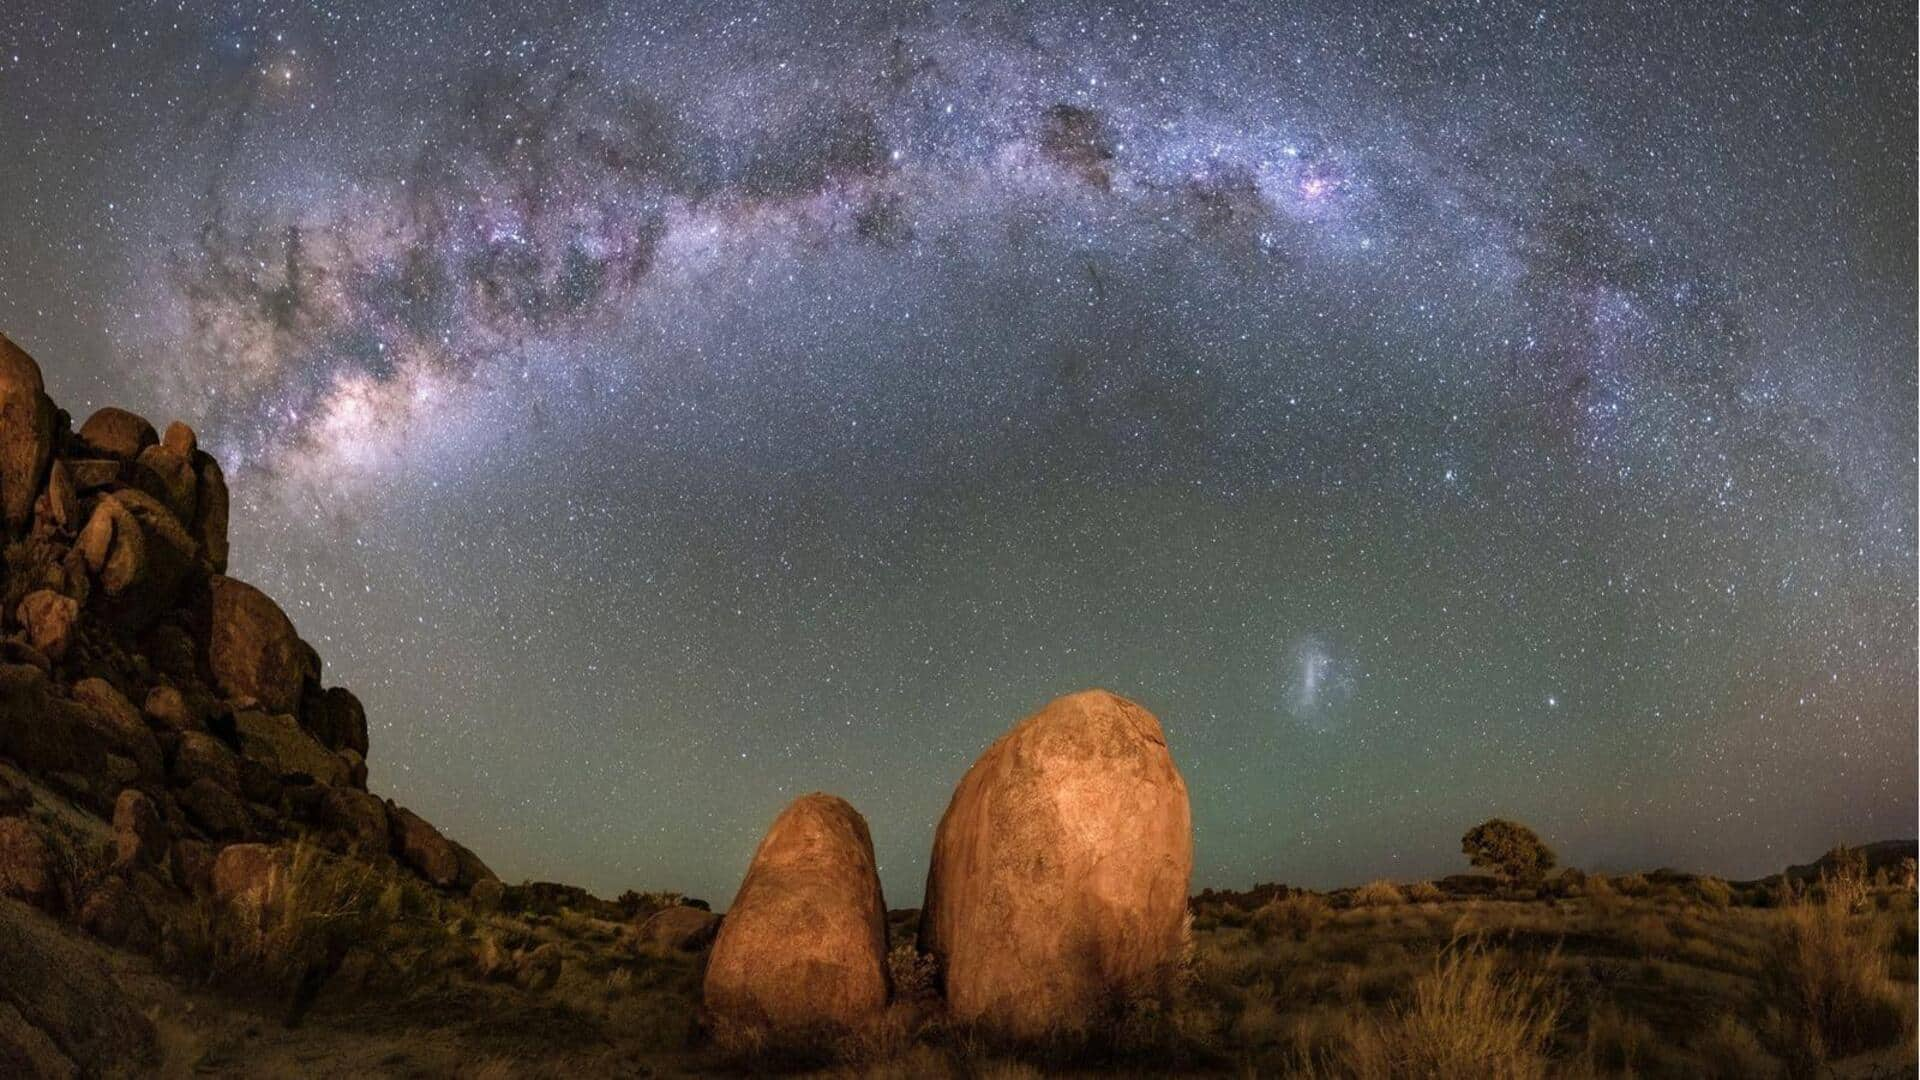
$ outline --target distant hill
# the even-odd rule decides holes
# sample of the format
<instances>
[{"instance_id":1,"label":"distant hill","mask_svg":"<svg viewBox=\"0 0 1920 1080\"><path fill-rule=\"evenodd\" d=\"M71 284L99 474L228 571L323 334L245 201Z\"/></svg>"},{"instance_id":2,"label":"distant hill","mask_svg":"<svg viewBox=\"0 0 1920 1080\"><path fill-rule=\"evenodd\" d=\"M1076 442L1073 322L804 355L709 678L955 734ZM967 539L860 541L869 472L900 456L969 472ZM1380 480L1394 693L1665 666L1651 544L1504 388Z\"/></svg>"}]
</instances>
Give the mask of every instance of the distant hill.
<instances>
[{"instance_id":1,"label":"distant hill","mask_svg":"<svg viewBox=\"0 0 1920 1080\"><path fill-rule=\"evenodd\" d=\"M1883 868L1894 869L1904 860L1920 856L1920 841L1913 839L1900 840L1885 840L1858 846L1857 850L1864 854L1869 873ZM1788 878L1799 880L1809 880L1817 877L1821 871L1831 865L1830 852L1811 863L1789 866L1784 872Z\"/></svg>"}]
</instances>

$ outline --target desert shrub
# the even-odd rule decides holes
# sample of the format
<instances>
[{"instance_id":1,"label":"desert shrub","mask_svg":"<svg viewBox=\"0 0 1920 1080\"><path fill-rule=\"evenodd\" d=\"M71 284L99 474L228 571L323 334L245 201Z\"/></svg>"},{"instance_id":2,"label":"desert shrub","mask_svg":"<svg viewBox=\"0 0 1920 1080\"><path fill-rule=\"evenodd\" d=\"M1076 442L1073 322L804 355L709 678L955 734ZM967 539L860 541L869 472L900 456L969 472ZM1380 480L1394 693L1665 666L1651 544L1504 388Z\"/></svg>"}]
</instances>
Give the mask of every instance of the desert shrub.
<instances>
[{"instance_id":1,"label":"desert shrub","mask_svg":"<svg viewBox=\"0 0 1920 1080\"><path fill-rule=\"evenodd\" d=\"M1715 1080L1767 1080L1783 1075L1784 1067L1780 1061L1768 1053L1755 1033L1732 1014L1722 1013L1692 1045L1700 1075Z\"/></svg>"},{"instance_id":2,"label":"desert shrub","mask_svg":"<svg viewBox=\"0 0 1920 1080\"><path fill-rule=\"evenodd\" d=\"M350 949L362 945L376 946L388 939L387 926L410 907L426 908L432 901L407 896L405 883L397 882L366 863L334 856L304 841L294 846L277 876L258 903L225 904L206 897L178 912L166 927L161 958L174 970L229 987L295 994L296 1009L337 969Z\"/></svg>"},{"instance_id":3,"label":"desert shrub","mask_svg":"<svg viewBox=\"0 0 1920 1080\"><path fill-rule=\"evenodd\" d=\"M1255 911L1249 923L1257 937L1263 940L1272 937L1289 937L1295 940L1305 940L1332 918L1333 912L1327 901L1317 894L1299 892L1271 901Z\"/></svg>"},{"instance_id":4,"label":"desert shrub","mask_svg":"<svg viewBox=\"0 0 1920 1080\"><path fill-rule=\"evenodd\" d=\"M1278 1043L1281 1039L1283 1028L1272 985L1263 979L1248 987L1241 997L1240 1008L1231 1025L1230 1034L1237 1045L1256 1047Z\"/></svg>"},{"instance_id":5,"label":"desert shrub","mask_svg":"<svg viewBox=\"0 0 1920 1080\"><path fill-rule=\"evenodd\" d=\"M1592 1011L1587 1018L1585 1048L1587 1065L1596 1073L1633 1075L1645 1068L1659 1037L1649 1024L1609 1004L1603 1004Z\"/></svg>"},{"instance_id":6,"label":"desert shrub","mask_svg":"<svg viewBox=\"0 0 1920 1080\"><path fill-rule=\"evenodd\" d=\"M1434 903L1445 900L1445 895L1433 882L1424 880L1408 885L1405 891L1406 898L1409 902L1418 903Z\"/></svg>"},{"instance_id":7,"label":"desert shrub","mask_svg":"<svg viewBox=\"0 0 1920 1080\"><path fill-rule=\"evenodd\" d=\"M888 955L888 963L895 999L902 1001L915 1001L937 997L939 992L939 972L937 959L931 955L921 954L913 943L902 942L893 946Z\"/></svg>"},{"instance_id":8,"label":"desert shrub","mask_svg":"<svg viewBox=\"0 0 1920 1080\"><path fill-rule=\"evenodd\" d=\"M1700 901L1714 908L1727 908L1733 903L1733 893L1731 887L1723 880L1710 876L1703 876L1692 883L1693 893Z\"/></svg>"},{"instance_id":9,"label":"desert shrub","mask_svg":"<svg viewBox=\"0 0 1920 1080\"><path fill-rule=\"evenodd\" d=\"M1498 818L1487 821L1467 831L1462 837L1462 853L1467 855L1471 866L1490 870L1509 882L1536 883L1556 864L1556 856L1534 831L1520 823Z\"/></svg>"},{"instance_id":10,"label":"desert shrub","mask_svg":"<svg viewBox=\"0 0 1920 1080\"><path fill-rule=\"evenodd\" d=\"M1631 873L1615 877L1612 881L1613 890L1628 897L1645 898L1651 894L1652 888L1646 876L1639 873Z\"/></svg>"},{"instance_id":11,"label":"desert shrub","mask_svg":"<svg viewBox=\"0 0 1920 1080\"><path fill-rule=\"evenodd\" d=\"M1368 1080L1393 1077L1484 1077L1493 1080L1528 1080L1547 1074L1547 1049L1562 1007L1544 966L1525 971L1503 972L1483 943L1456 941L1443 951L1430 970L1416 980L1411 997L1379 1021L1359 1026L1343 1055L1325 1063L1333 1073Z\"/></svg>"},{"instance_id":12,"label":"desert shrub","mask_svg":"<svg viewBox=\"0 0 1920 1080\"><path fill-rule=\"evenodd\" d=\"M1893 1045L1903 1037L1910 1023L1908 996L1890 976L1887 926L1874 916L1857 914L1863 873L1845 869L1839 874L1823 874L1818 899L1799 902L1781 910L1770 972L1780 1000L1786 1004L1796 1033L1795 1055L1814 1062Z\"/></svg>"},{"instance_id":13,"label":"desert shrub","mask_svg":"<svg viewBox=\"0 0 1920 1080\"><path fill-rule=\"evenodd\" d=\"M1824 858L1832 861L1832 865L1820 873L1813 890L1825 906L1837 906L1849 914L1861 911L1871 893L1863 856L1855 849L1840 847Z\"/></svg>"},{"instance_id":14,"label":"desert shrub","mask_svg":"<svg viewBox=\"0 0 1920 1080\"><path fill-rule=\"evenodd\" d=\"M1392 882L1385 880L1373 880L1359 887L1352 895L1352 904L1357 907L1397 906L1405 902L1405 898L1398 887Z\"/></svg>"}]
</instances>

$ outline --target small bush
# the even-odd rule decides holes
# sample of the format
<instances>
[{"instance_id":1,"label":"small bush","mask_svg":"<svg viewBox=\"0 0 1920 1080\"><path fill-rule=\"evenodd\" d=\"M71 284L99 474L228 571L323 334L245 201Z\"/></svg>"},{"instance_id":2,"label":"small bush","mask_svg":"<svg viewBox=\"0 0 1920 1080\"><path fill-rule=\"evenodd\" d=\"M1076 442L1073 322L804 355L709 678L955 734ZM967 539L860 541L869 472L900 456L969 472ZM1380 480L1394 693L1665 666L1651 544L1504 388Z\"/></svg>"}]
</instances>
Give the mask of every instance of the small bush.
<instances>
[{"instance_id":1,"label":"small bush","mask_svg":"<svg viewBox=\"0 0 1920 1080\"><path fill-rule=\"evenodd\" d=\"M1327 901L1317 894L1301 892L1270 901L1254 912L1249 924L1257 936L1263 940L1272 937L1289 937L1295 940L1305 940L1332 918L1333 912Z\"/></svg>"},{"instance_id":2,"label":"small bush","mask_svg":"<svg viewBox=\"0 0 1920 1080\"><path fill-rule=\"evenodd\" d=\"M1644 1068L1658 1040L1657 1034L1644 1020L1628 1015L1611 1005L1601 1005L1589 1015L1586 1026L1586 1055L1588 1065L1596 1072L1611 1074L1623 1073L1631 1075Z\"/></svg>"},{"instance_id":3,"label":"small bush","mask_svg":"<svg viewBox=\"0 0 1920 1080\"><path fill-rule=\"evenodd\" d=\"M1768 1053L1755 1033L1732 1014L1721 1014L1693 1045L1703 1076L1718 1080L1769 1080L1784 1074L1783 1064Z\"/></svg>"},{"instance_id":4,"label":"small bush","mask_svg":"<svg viewBox=\"0 0 1920 1080\"><path fill-rule=\"evenodd\" d=\"M1395 1077L1483 1077L1492 1080L1530 1080L1547 1074L1547 1049L1562 1007L1544 966L1527 972L1503 973L1482 942L1454 942L1436 960L1433 968L1416 981L1411 1000L1394 1010L1386 1020L1358 1029L1343 1058L1329 1063L1335 1073L1366 1080Z\"/></svg>"},{"instance_id":5,"label":"small bush","mask_svg":"<svg viewBox=\"0 0 1920 1080\"><path fill-rule=\"evenodd\" d=\"M1613 890L1628 897L1643 898L1649 896L1652 890L1650 883L1645 875L1638 873L1633 873L1615 877L1611 882Z\"/></svg>"},{"instance_id":6,"label":"small bush","mask_svg":"<svg viewBox=\"0 0 1920 1080\"><path fill-rule=\"evenodd\" d=\"M1799 902L1781 910L1770 975L1798 1030L1797 1056L1817 1062L1892 1045L1900 1041L1910 1024L1908 996L1890 976L1887 927L1874 916L1856 913L1862 892L1845 868L1838 874L1823 874L1817 900Z\"/></svg>"},{"instance_id":7,"label":"small bush","mask_svg":"<svg viewBox=\"0 0 1920 1080\"><path fill-rule=\"evenodd\" d=\"M898 1001L915 1001L937 997L939 992L937 959L930 955L922 955L912 943L903 942L893 946L888 955L888 961L894 996Z\"/></svg>"},{"instance_id":8,"label":"small bush","mask_svg":"<svg viewBox=\"0 0 1920 1080\"><path fill-rule=\"evenodd\" d=\"M1357 907L1397 906L1405 902L1405 897L1394 883L1384 880L1376 880L1367 883L1356 889L1352 897L1352 904Z\"/></svg>"},{"instance_id":9,"label":"small bush","mask_svg":"<svg viewBox=\"0 0 1920 1080\"><path fill-rule=\"evenodd\" d=\"M1415 903L1437 903L1445 900L1445 895L1432 881L1423 881L1413 883L1406 887L1405 894L1407 901Z\"/></svg>"},{"instance_id":10,"label":"small bush","mask_svg":"<svg viewBox=\"0 0 1920 1080\"><path fill-rule=\"evenodd\" d=\"M1724 881L1716 877L1706 876L1693 881L1693 894L1702 902L1713 908L1727 908L1733 903L1733 893L1731 887Z\"/></svg>"}]
</instances>

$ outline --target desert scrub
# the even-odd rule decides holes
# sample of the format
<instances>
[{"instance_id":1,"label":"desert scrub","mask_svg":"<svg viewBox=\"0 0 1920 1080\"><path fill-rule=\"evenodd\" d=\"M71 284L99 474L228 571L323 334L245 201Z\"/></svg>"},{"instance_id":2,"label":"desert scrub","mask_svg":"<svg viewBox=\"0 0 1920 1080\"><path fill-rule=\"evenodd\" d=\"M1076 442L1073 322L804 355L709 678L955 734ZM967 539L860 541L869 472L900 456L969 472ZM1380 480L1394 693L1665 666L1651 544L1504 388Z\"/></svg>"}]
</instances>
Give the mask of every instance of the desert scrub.
<instances>
[{"instance_id":1,"label":"desert scrub","mask_svg":"<svg viewBox=\"0 0 1920 1080\"><path fill-rule=\"evenodd\" d=\"M1432 881L1421 881L1410 884L1405 891L1405 897L1409 902L1418 903L1434 903L1443 902L1446 898L1444 893Z\"/></svg>"},{"instance_id":2,"label":"desert scrub","mask_svg":"<svg viewBox=\"0 0 1920 1080\"><path fill-rule=\"evenodd\" d=\"M291 994L297 1011L341 965L351 950L362 949L394 971L406 971L409 960L438 952L448 943L449 925L441 899L418 882L356 860L334 856L304 840L282 851L282 861L264 894L252 903L226 903L207 896L174 912L163 929L161 960L173 971L233 990Z\"/></svg>"},{"instance_id":3,"label":"desert scrub","mask_svg":"<svg viewBox=\"0 0 1920 1080\"><path fill-rule=\"evenodd\" d=\"M1890 924L1876 913L1864 911L1864 876L1845 866L1838 873L1824 874L1812 896L1781 909L1770 974L1779 999L1787 1007L1794 1043L1787 1049L1793 1059L1812 1066L1833 1058L1894 1045L1910 1034L1912 1023L1911 995L1891 978Z\"/></svg>"},{"instance_id":4,"label":"desert scrub","mask_svg":"<svg viewBox=\"0 0 1920 1080\"><path fill-rule=\"evenodd\" d=\"M1384 880L1373 880L1361 886L1353 893L1352 904L1357 907L1397 906L1405 902L1405 898L1398 887L1392 882Z\"/></svg>"},{"instance_id":5,"label":"desert scrub","mask_svg":"<svg viewBox=\"0 0 1920 1080\"><path fill-rule=\"evenodd\" d=\"M1306 1071L1365 1080L1417 1077L1422 1078L1483 1077L1489 1080L1529 1080L1546 1075L1549 1063L1547 1049L1561 1010L1561 1000L1544 967L1503 972L1499 957L1478 940L1457 940L1443 950L1428 971L1415 981L1410 999L1390 1009L1383 1018L1356 1018L1345 1049L1321 1061L1304 1063Z\"/></svg>"},{"instance_id":6,"label":"desert scrub","mask_svg":"<svg viewBox=\"0 0 1920 1080\"><path fill-rule=\"evenodd\" d=\"M1270 901L1254 912L1249 924L1257 939L1264 940L1275 937L1289 937L1303 942L1331 919L1333 914L1331 907L1325 899L1317 894L1301 892Z\"/></svg>"}]
</instances>

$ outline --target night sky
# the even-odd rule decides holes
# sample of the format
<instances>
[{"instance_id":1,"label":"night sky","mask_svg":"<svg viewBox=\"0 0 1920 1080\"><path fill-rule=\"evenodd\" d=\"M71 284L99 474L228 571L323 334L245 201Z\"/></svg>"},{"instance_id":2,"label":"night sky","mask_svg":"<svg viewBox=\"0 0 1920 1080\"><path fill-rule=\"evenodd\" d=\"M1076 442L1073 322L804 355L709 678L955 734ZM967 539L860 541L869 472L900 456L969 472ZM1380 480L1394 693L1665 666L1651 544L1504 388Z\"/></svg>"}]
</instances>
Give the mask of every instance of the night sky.
<instances>
[{"instance_id":1,"label":"night sky","mask_svg":"<svg viewBox=\"0 0 1920 1080\"><path fill-rule=\"evenodd\" d=\"M233 572L274 595L371 714L371 782L476 849L501 875L729 898L766 823L795 794L828 789L868 815L891 903L917 903L933 829L961 772L996 735L1052 696L1098 684L1157 713L1193 795L1199 885L1335 884L1463 870L1459 833L1493 813L1531 822L1575 865L1759 875L1846 841L1913 835L1915 818L1915 30L1912 4L971 5L526 3L102 4L11 0L0 26L0 326L42 361L51 395L79 418L109 402L193 423L234 487Z\"/></svg>"}]
</instances>

